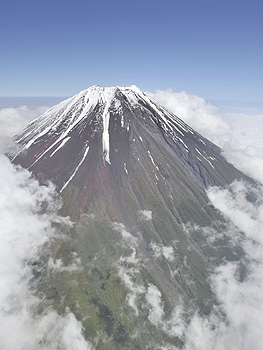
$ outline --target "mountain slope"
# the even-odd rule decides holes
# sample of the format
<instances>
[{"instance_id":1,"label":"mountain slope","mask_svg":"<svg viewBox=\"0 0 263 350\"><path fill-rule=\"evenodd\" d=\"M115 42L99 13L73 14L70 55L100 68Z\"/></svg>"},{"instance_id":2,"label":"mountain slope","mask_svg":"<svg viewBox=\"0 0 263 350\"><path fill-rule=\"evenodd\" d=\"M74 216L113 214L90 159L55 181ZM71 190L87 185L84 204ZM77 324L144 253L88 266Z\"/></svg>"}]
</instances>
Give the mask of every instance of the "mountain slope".
<instances>
[{"instance_id":1,"label":"mountain slope","mask_svg":"<svg viewBox=\"0 0 263 350\"><path fill-rule=\"evenodd\" d=\"M183 338L176 325L178 321L174 315L180 313L183 320L197 308L202 314L209 313L216 301L210 288L208 272L224 260L239 260L243 253L241 248L226 235L228 223L209 203L205 190L209 185L225 185L244 176L221 156L219 148L197 133L177 117L151 99L135 86L106 88L92 86L51 109L30 123L16 140L21 146L21 150L12 161L31 170L43 184L49 179L55 183L63 199L62 214L71 216L75 223L67 238L55 243L53 252L41 258L52 263L46 263L46 272L39 277L39 291L47 295L43 302L64 313L69 307L83 324L85 336L94 343L98 349L151 349L166 344L181 346ZM212 242L206 234L207 226L217 232L217 238ZM55 269L56 262L62 263L63 268Z\"/></svg>"},{"instance_id":2,"label":"mountain slope","mask_svg":"<svg viewBox=\"0 0 263 350\"><path fill-rule=\"evenodd\" d=\"M23 146L21 152L13 160L36 173L42 179L50 179L57 185L59 192L65 192L77 187L80 192L72 205L72 210L77 216L84 211L94 193L112 198L111 192L113 188L113 198L117 193L115 189L122 185L126 186L136 174L146 173L153 186L163 185L169 187L169 178L173 177L176 172L180 182L184 182L187 178L196 186L206 187L210 185L219 185L228 183L241 176L239 172L226 162L220 154L220 149L202 137L174 115L149 98L140 90L134 86L127 88L101 88L97 86L93 86L52 108L29 124L22 135L16 141ZM176 164L176 169L171 170L171 164Z\"/></svg>"}]
</instances>

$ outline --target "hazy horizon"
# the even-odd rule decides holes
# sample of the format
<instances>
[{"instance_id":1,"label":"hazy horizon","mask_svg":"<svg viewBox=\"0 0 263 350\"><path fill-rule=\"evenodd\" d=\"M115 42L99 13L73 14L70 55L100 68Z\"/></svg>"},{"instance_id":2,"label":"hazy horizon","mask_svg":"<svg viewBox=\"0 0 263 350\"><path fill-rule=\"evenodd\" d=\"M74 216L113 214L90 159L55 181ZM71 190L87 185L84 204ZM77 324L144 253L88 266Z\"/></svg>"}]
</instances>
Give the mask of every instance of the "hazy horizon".
<instances>
[{"instance_id":1,"label":"hazy horizon","mask_svg":"<svg viewBox=\"0 0 263 350\"><path fill-rule=\"evenodd\" d=\"M263 101L262 81L263 77L262 64L263 51L262 46L262 15L263 5L261 1L228 1L212 2L207 0L197 1L191 0L186 2L170 0L161 1L120 1L108 2L103 0L99 2L79 0L74 4L68 0L63 1L63 5L59 2L38 2L30 0L23 2L12 3L4 1L1 10L1 34L0 43L3 50L0 60L2 69L1 78L0 95L69 96L94 84L105 86L125 86L134 84L146 91L164 90L171 88L200 96L209 101L216 99L220 100L241 101L245 103Z\"/></svg>"},{"instance_id":2,"label":"hazy horizon","mask_svg":"<svg viewBox=\"0 0 263 350\"><path fill-rule=\"evenodd\" d=\"M0 109L12 107L16 108L21 106L34 107L45 106L50 107L57 104L66 99L72 96L0 96ZM207 100L207 102L212 104L218 108L219 112L223 114L228 113L239 113L257 115L263 114L263 102L247 102L241 101L221 100L213 99L211 100ZM204 96L201 97L204 98Z\"/></svg>"}]
</instances>

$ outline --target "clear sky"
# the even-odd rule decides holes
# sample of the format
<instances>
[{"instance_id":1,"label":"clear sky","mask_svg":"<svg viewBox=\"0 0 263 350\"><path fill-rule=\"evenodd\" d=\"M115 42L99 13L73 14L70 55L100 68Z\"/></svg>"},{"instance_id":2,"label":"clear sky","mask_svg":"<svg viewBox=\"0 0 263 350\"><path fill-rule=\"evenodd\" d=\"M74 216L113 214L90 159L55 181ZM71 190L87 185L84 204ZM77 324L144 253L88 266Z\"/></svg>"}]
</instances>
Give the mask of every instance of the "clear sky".
<instances>
[{"instance_id":1,"label":"clear sky","mask_svg":"<svg viewBox=\"0 0 263 350\"><path fill-rule=\"evenodd\" d=\"M228 101L232 103L263 103L263 0L245 0L121 0L2 0L0 14L0 96L69 96L94 84L101 85L126 85L135 84L144 90L151 91L158 89L174 88L178 91L185 90L189 93L196 94L209 100Z\"/></svg>"}]
</instances>

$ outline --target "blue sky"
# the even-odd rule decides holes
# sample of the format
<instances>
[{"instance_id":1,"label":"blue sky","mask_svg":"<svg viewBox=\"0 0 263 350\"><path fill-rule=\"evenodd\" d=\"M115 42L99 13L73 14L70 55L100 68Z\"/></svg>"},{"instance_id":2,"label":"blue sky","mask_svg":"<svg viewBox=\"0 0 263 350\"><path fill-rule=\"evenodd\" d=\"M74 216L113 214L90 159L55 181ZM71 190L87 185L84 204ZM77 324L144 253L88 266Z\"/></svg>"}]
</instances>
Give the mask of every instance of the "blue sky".
<instances>
[{"instance_id":1,"label":"blue sky","mask_svg":"<svg viewBox=\"0 0 263 350\"><path fill-rule=\"evenodd\" d=\"M196 94L212 101L218 101L235 104L261 104L263 100L263 67L263 1L209 0L164 0L160 1L152 0L111 0L72 0L2 0L0 16L0 42L1 46L0 65L0 96L69 96L94 84L103 85L126 85L135 84L144 90L151 91L158 89L174 88L178 91L185 90L189 93Z\"/></svg>"}]
</instances>

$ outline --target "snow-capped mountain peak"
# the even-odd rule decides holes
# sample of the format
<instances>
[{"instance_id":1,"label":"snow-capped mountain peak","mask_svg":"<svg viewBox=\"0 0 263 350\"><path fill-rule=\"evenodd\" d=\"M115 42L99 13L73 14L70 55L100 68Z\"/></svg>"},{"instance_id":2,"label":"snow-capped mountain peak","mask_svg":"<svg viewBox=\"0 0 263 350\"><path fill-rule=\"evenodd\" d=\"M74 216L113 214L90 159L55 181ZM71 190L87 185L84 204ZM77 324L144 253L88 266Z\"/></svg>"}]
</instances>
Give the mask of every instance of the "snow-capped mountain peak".
<instances>
[{"instance_id":1,"label":"snow-capped mountain peak","mask_svg":"<svg viewBox=\"0 0 263 350\"><path fill-rule=\"evenodd\" d=\"M57 185L61 193L79 181L78 177L82 174L81 186L87 187L88 179L98 185L98 178L103 177L109 179L101 185L108 187L114 176L121 177L132 177L141 166L143 173L147 167L156 187L162 180L165 184L168 170L164 171L171 162L179 165L193 180L197 184L203 187L217 183L223 183L227 173L232 171L220 154L220 149L197 133L176 116L163 107L134 85L127 87L102 87L94 85L53 107L34 120L27 126L22 134L17 137L16 142L21 145L21 151L13 158L14 162L21 163L25 167L38 173L45 178L51 178ZM90 195L84 191L81 201L81 212L87 204L87 199ZM101 191L101 187L96 190Z\"/></svg>"},{"instance_id":2,"label":"snow-capped mountain peak","mask_svg":"<svg viewBox=\"0 0 263 350\"><path fill-rule=\"evenodd\" d=\"M91 116L95 110L97 115L103 127L102 140L103 152L105 156L105 161L110 164L110 154L109 129L110 113L119 114L121 122L121 126L128 128L129 122L124 123L124 119L123 104L125 104L127 109L133 110L138 109L142 110L149 108L155 113L151 118L160 123L166 132L168 131L172 133L177 129L177 133L184 136L184 132L189 132L193 133L192 129L171 113L166 110L144 93L144 92L134 85L127 87L101 87L95 84L89 88L80 92L68 99L51 108L29 124L23 133L16 141L23 144L22 152L27 149L41 138L47 137L55 131L57 132L56 140L41 155L41 157L50 151L54 154L55 150L54 147L60 148L64 146L72 130L82 124L83 127L90 122ZM37 163L38 157L35 161Z\"/></svg>"}]
</instances>

